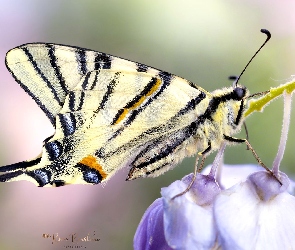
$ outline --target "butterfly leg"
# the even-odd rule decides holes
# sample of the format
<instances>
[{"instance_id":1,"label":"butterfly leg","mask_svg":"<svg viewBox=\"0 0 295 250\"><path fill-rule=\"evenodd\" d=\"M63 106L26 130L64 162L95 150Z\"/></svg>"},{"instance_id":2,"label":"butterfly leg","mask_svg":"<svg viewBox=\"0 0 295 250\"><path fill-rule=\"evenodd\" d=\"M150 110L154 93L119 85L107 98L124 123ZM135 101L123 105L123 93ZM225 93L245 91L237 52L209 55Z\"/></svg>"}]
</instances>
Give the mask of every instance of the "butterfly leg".
<instances>
[{"instance_id":1,"label":"butterfly leg","mask_svg":"<svg viewBox=\"0 0 295 250\"><path fill-rule=\"evenodd\" d=\"M241 143L246 143L247 146L251 151L253 155L257 161L259 165L260 165L268 172L276 178L281 185L282 185L282 183L278 178L278 177L274 175L274 174L262 161L256 152L247 139L241 139L224 135L224 139L230 142Z\"/></svg>"},{"instance_id":2,"label":"butterfly leg","mask_svg":"<svg viewBox=\"0 0 295 250\"><path fill-rule=\"evenodd\" d=\"M211 144L209 141L209 144L207 148L203 151L199 153L196 159L194 171L193 177L191 181L185 190L178 194L173 197L172 198L171 200L175 199L177 197L181 196L187 192L189 191L193 184L196 178L197 173L199 173L203 168L205 161L206 157L206 153L208 153L211 149ZM199 157L200 154L202 157L202 159L200 165L198 165Z\"/></svg>"}]
</instances>

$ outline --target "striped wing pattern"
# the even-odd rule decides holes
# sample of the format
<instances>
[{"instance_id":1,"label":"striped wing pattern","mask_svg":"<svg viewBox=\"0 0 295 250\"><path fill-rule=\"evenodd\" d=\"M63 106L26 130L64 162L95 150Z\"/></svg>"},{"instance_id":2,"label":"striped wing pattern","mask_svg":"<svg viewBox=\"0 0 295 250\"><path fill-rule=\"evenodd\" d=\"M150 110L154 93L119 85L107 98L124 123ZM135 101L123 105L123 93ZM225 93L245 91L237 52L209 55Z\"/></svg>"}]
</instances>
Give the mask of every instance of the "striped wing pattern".
<instances>
[{"instance_id":1,"label":"striped wing pattern","mask_svg":"<svg viewBox=\"0 0 295 250\"><path fill-rule=\"evenodd\" d=\"M204 113L209 105L211 94L196 86L186 80L162 71L140 64L102 53L79 48L60 45L38 43L24 45L7 52L6 64L13 76L22 87L36 102L45 113L57 130L53 136L45 140L41 155L33 160L14 164L0 168L6 174L0 175L0 181L29 180L40 186L60 186L66 184L82 183L95 184L108 180L118 169L127 166L131 168L127 179L159 175L173 167L185 157L195 154L197 150L203 150L209 145L206 136L200 137L200 129L204 130L196 122Z\"/></svg>"},{"instance_id":2,"label":"striped wing pattern","mask_svg":"<svg viewBox=\"0 0 295 250\"><path fill-rule=\"evenodd\" d=\"M80 48L61 45L41 43L36 43L32 44L28 44L17 47L9 51L6 56L6 66L15 79L28 94L35 100L38 105L45 113L53 125L55 125L55 118L63 106L65 98L69 93L80 81L83 76L88 72L101 69L110 69L122 71L129 71L133 72L150 70L152 74L157 74L158 71L146 66L102 53Z\"/></svg>"}]
</instances>

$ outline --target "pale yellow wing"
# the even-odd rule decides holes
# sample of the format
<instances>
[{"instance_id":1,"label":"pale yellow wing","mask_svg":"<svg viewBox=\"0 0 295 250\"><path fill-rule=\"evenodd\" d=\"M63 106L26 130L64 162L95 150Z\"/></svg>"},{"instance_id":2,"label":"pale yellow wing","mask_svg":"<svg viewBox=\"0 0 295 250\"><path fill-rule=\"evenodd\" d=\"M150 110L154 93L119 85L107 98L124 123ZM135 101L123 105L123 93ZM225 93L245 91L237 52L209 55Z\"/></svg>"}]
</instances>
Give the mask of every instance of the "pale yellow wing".
<instances>
[{"instance_id":1,"label":"pale yellow wing","mask_svg":"<svg viewBox=\"0 0 295 250\"><path fill-rule=\"evenodd\" d=\"M20 85L35 101L38 105L45 113L53 125L55 125L55 119L62 107L65 99L68 94L80 81L83 76L88 72L101 69L109 69L121 71L136 72L148 72L156 75L159 71L144 65L126 60L103 53L81 48L47 43L34 43L19 46L7 52L6 59L6 66L15 79Z\"/></svg>"},{"instance_id":2,"label":"pale yellow wing","mask_svg":"<svg viewBox=\"0 0 295 250\"><path fill-rule=\"evenodd\" d=\"M29 166L28 162L10 166L10 173L1 176L3 181L22 180L29 180L40 186L54 185L58 186L66 184L83 183L96 184L108 179L120 168L127 166L132 168L127 179L149 176L157 176L174 166L185 157L194 154L197 149L193 135L197 125L194 122L198 116L204 112L208 104L208 100L205 93L194 87L187 81L178 77L162 78L160 74L156 75L141 72L117 71L109 69L102 69L87 73L66 97L62 108L56 116L56 132L53 137L45 142L41 157L38 161L34 160L34 165ZM194 110L198 104L198 111ZM26 168L20 167L24 163Z\"/></svg>"}]
</instances>

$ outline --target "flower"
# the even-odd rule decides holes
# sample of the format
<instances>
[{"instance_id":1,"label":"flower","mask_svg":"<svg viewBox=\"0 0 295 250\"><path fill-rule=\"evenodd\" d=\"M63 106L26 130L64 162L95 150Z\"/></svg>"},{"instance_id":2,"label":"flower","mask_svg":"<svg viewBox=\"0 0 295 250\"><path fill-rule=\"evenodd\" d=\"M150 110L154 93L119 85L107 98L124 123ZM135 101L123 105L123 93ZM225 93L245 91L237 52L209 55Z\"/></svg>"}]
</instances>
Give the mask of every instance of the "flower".
<instances>
[{"instance_id":1,"label":"flower","mask_svg":"<svg viewBox=\"0 0 295 250\"><path fill-rule=\"evenodd\" d=\"M189 191L179 197L173 198L178 194L185 190L189 184L193 179L193 174L185 176L181 181L173 182L169 187L163 188L161 192L162 198L157 199L146 211L139 225L134 238L134 249L210 249L216 245L217 236L213 219L212 206L213 201L216 195L220 192L220 188L213 178L201 174L197 174L196 179ZM197 223L190 223L193 221Z\"/></svg>"},{"instance_id":2,"label":"flower","mask_svg":"<svg viewBox=\"0 0 295 250\"><path fill-rule=\"evenodd\" d=\"M227 189L221 190L217 182L206 175L197 174L196 179L189 191L179 197L172 198L176 195L184 191L192 179L194 174L187 175L180 181L175 182L161 191L162 197L156 200L146 211L139 225L134 238L134 249L242 249L291 249L295 244L295 239L293 235L295 231L295 198L288 192L289 179L285 174L280 173L283 186L278 182L276 178L265 171L259 171L252 174L245 180ZM251 165L243 165L241 173L244 174L256 167ZM240 167L224 165L225 173ZM242 178L236 171L236 179ZM229 180L235 178L232 173Z\"/></svg>"}]
</instances>

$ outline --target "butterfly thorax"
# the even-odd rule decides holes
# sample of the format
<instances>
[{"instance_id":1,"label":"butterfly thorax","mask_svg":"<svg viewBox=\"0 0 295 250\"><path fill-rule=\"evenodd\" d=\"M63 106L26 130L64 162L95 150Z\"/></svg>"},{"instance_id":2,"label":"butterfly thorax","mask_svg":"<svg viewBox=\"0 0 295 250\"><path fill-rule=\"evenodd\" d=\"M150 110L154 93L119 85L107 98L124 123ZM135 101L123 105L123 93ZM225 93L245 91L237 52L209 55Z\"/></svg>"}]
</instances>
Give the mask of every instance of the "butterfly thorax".
<instances>
[{"instance_id":1,"label":"butterfly thorax","mask_svg":"<svg viewBox=\"0 0 295 250\"><path fill-rule=\"evenodd\" d=\"M239 132L243 123L244 119L243 114L245 110L246 104L246 100L244 97L248 94L248 90L245 87L240 86L233 88L234 87L229 88L219 89L212 92L212 96L210 100L206 110L203 115L198 117L198 120L203 120L203 124L199 128L196 137L199 141L200 147L204 150L210 146L210 150L208 153L213 151L219 149L221 143L224 139L224 136L231 136Z\"/></svg>"}]
</instances>

